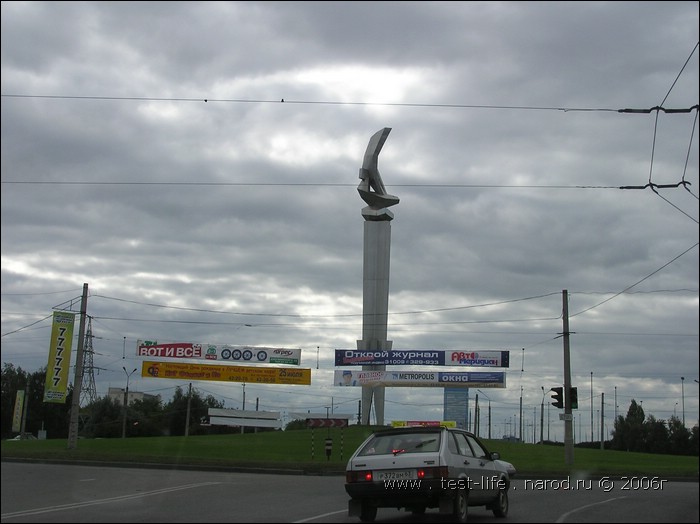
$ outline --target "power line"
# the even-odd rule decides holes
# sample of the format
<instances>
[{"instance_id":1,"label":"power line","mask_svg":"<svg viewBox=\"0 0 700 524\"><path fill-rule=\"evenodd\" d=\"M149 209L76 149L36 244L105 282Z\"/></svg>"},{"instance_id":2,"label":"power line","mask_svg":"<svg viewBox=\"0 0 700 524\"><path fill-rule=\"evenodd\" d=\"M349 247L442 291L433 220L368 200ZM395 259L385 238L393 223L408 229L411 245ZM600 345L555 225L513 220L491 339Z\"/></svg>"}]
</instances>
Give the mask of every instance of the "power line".
<instances>
[{"instance_id":1,"label":"power line","mask_svg":"<svg viewBox=\"0 0 700 524\"><path fill-rule=\"evenodd\" d=\"M679 72L661 103L662 104L665 102L685 69L691 58L698 48L700 42L696 42L695 46L694 46L685 62L681 68ZM696 107L697 110L697 106Z\"/></svg>"},{"instance_id":2,"label":"power line","mask_svg":"<svg viewBox=\"0 0 700 524\"><path fill-rule=\"evenodd\" d=\"M356 187L356 184L348 183L310 182L207 182L176 182L172 181L160 182L128 181L84 181L80 180L68 181L26 180L2 180L0 184L13 185L64 185L107 186L157 186L220 187L337 187ZM656 193L656 189L662 189L677 188L682 186L686 189L692 184L684 179L678 182L670 184L657 184L650 182L644 185L630 185L626 186L614 185L532 185L488 184L460 184L456 183L432 184L411 184L393 183L391 187L426 188L455 188L478 189L607 189L632 190L652 188Z\"/></svg>"},{"instance_id":3,"label":"power line","mask_svg":"<svg viewBox=\"0 0 700 524\"><path fill-rule=\"evenodd\" d=\"M574 314L568 315L571 317L576 316L598 307L624 293L652 276L668 266L699 245L699 243L696 243L678 255L662 266L638 281L612 296L601 302L585 309Z\"/></svg>"},{"instance_id":4,"label":"power line","mask_svg":"<svg viewBox=\"0 0 700 524\"><path fill-rule=\"evenodd\" d=\"M356 184L348 183L336 183L320 182L306 183L274 182L155 182L133 181L126 182L104 181L57 181L35 180L2 180L0 184L27 185L83 185L106 186L198 186L205 187L209 186L254 187L356 187ZM647 186L636 187L577 185L566 186L562 185L507 185L485 184L400 184L390 184L393 187L440 188L464 188L487 189L491 188L522 189L640 189Z\"/></svg>"},{"instance_id":5,"label":"power line","mask_svg":"<svg viewBox=\"0 0 700 524\"><path fill-rule=\"evenodd\" d=\"M351 318L359 318L364 314L313 315L237 312L175 306L142 302L95 294L90 298L100 298L151 307L184 311L230 315L266 317L283 317L309 320ZM298 323L271 322L253 324L237 322L198 321L155 319L95 316L94 320L107 320L160 323L203 325L230 325L256 327L282 327L297 326ZM533 296L471 305L387 313L391 315L410 315L440 312L460 311L469 309L482 308L544 298L560 294L555 292ZM470 320L433 322L422 322L423 326L489 324L495 323L536 322L561 319L560 315L556 317L518 319ZM688 289L629 292L632 288L653 275L673 262L695 247L696 244L666 264L632 285L595 305L571 316L577 315L601 305L624 293L640 293L694 291ZM51 317L50 315L10 332L2 334L2 337L22 331ZM299 327L307 328L312 327L319 329L341 329L337 326L317 325L305 324ZM408 326L416 326L416 322L404 323L392 323L393 329ZM573 292L579 294L605 294L614 292L583 292Z\"/></svg>"},{"instance_id":6,"label":"power line","mask_svg":"<svg viewBox=\"0 0 700 524\"><path fill-rule=\"evenodd\" d=\"M3 94L2 98L18 98L69 100L135 101L147 101L213 103L291 104L304 105L366 106L430 108L463 109L529 110L544 111L581 112L608 112L645 114L654 111L662 111L670 114L677 113L687 113L698 109L697 105L686 108L666 108L659 106L641 109L625 108L601 108L538 106L522 106L444 103L410 103L331 101L295 100L286 98L272 99L233 99L165 97L128 97L106 96L55 95Z\"/></svg>"},{"instance_id":7,"label":"power line","mask_svg":"<svg viewBox=\"0 0 700 524\"><path fill-rule=\"evenodd\" d=\"M153 307L177 310L231 315L252 316L305 318L314 319L323 318L364 317L363 313L350 314L322 315L283 314L265 313L235 312L195 308L149 303L95 294L90 298L99 298ZM390 312L389 315L395 315L418 314L451 311L461 310L500 305L517 302L533 300L560 294L552 292L535 296L525 297L472 305L400 312Z\"/></svg>"}]
</instances>

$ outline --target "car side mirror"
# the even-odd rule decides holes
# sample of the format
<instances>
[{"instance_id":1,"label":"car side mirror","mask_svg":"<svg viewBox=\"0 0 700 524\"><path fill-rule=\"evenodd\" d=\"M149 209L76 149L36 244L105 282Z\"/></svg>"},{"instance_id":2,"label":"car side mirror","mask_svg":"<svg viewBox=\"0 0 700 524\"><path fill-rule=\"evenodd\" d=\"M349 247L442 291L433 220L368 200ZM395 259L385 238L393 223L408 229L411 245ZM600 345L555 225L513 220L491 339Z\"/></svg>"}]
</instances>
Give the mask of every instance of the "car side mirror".
<instances>
[{"instance_id":1,"label":"car side mirror","mask_svg":"<svg viewBox=\"0 0 700 524\"><path fill-rule=\"evenodd\" d=\"M497 452L491 452L490 456L491 458L491 460L499 460L500 458L500 454Z\"/></svg>"}]
</instances>

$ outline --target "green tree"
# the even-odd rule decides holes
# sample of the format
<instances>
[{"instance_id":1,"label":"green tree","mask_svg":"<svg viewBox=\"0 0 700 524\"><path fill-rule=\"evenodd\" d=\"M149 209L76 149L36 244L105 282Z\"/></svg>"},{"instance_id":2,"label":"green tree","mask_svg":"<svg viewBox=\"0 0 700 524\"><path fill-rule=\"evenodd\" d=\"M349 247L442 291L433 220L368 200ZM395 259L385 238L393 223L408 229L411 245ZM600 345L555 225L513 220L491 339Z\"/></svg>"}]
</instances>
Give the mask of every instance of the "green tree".
<instances>
[{"instance_id":1,"label":"green tree","mask_svg":"<svg viewBox=\"0 0 700 524\"><path fill-rule=\"evenodd\" d=\"M614 423L612 434L611 445L611 449L616 450L626 450L626 446L627 436L628 431L627 424L625 418L621 415L619 415Z\"/></svg>"},{"instance_id":2,"label":"green tree","mask_svg":"<svg viewBox=\"0 0 700 524\"><path fill-rule=\"evenodd\" d=\"M698 454L697 446L696 444L694 454L691 445L691 432L685 427L680 419L673 415L668 422L669 448L668 452L675 455Z\"/></svg>"},{"instance_id":3,"label":"green tree","mask_svg":"<svg viewBox=\"0 0 700 524\"><path fill-rule=\"evenodd\" d=\"M61 403L48 403L43 401L46 376L46 368L43 368L39 371L31 374L29 378L31 393L32 404L28 416L28 427L30 427L32 432L36 435L39 429L44 429L48 438L67 438L69 431L71 405L74 391L72 383L68 385L65 402Z\"/></svg>"},{"instance_id":4,"label":"green tree","mask_svg":"<svg viewBox=\"0 0 700 524\"><path fill-rule=\"evenodd\" d=\"M208 408L224 408L224 401L218 401L211 395L203 398L196 389L191 388L191 398L179 387L177 387L173 397L169 403L164 407L164 415L167 429L170 435L184 435L186 425L189 401L189 435L212 433L203 423L208 419Z\"/></svg>"},{"instance_id":5,"label":"green tree","mask_svg":"<svg viewBox=\"0 0 700 524\"><path fill-rule=\"evenodd\" d=\"M296 419L291 421L285 426L285 430L294 430L305 429L308 427L306 421L307 420L300 419Z\"/></svg>"},{"instance_id":6,"label":"green tree","mask_svg":"<svg viewBox=\"0 0 700 524\"><path fill-rule=\"evenodd\" d=\"M697 424L689 431L676 416L672 416L668 421L658 420L651 414L646 419L641 405L632 400L626 417L620 416L615 420L611 449L662 454L685 455L698 455L698 437L699 429Z\"/></svg>"},{"instance_id":7,"label":"green tree","mask_svg":"<svg viewBox=\"0 0 700 524\"><path fill-rule=\"evenodd\" d=\"M162 436L165 432L163 406L160 397L156 396L134 401L128 405L127 436Z\"/></svg>"},{"instance_id":8,"label":"green tree","mask_svg":"<svg viewBox=\"0 0 700 524\"><path fill-rule=\"evenodd\" d=\"M688 454L698 456L699 454L699 428L697 424L692 428L689 443L690 453Z\"/></svg>"},{"instance_id":9,"label":"green tree","mask_svg":"<svg viewBox=\"0 0 700 524\"><path fill-rule=\"evenodd\" d=\"M86 412L89 413L89 421L85 434L88 438L113 438L120 437L122 432L123 414L122 406L120 402L106 396L93 402L86 407Z\"/></svg>"},{"instance_id":10,"label":"green tree","mask_svg":"<svg viewBox=\"0 0 700 524\"><path fill-rule=\"evenodd\" d=\"M8 363L3 364L1 383L2 391L1 417L2 421L2 438L6 438L17 432L12 432L12 421L17 390L25 390L25 432L38 436L39 430L45 430L48 438L67 438L68 434L73 387L69 383L65 403L47 403L43 401L46 373L46 367L34 373L29 373Z\"/></svg>"},{"instance_id":11,"label":"green tree","mask_svg":"<svg viewBox=\"0 0 700 524\"><path fill-rule=\"evenodd\" d=\"M14 407L17 391L26 389L28 374L20 367L16 367L10 363L3 363L1 374L1 382L0 386L1 390L0 401L0 432L3 439L11 437L18 432L12 432L12 425L14 413Z\"/></svg>"},{"instance_id":12,"label":"green tree","mask_svg":"<svg viewBox=\"0 0 700 524\"><path fill-rule=\"evenodd\" d=\"M645 442L644 435L644 422L645 418L643 408L633 399L631 403L626 417L619 416L614 425L613 436L611 447L612 449L628 451L644 451L644 446Z\"/></svg>"},{"instance_id":13,"label":"green tree","mask_svg":"<svg viewBox=\"0 0 700 524\"><path fill-rule=\"evenodd\" d=\"M666 424L664 420L657 420L653 415L649 415L644 423L644 429L645 451L650 453L665 454L669 452L669 433Z\"/></svg>"},{"instance_id":14,"label":"green tree","mask_svg":"<svg viewBox=\"0 0 700 524\"><path fill-rule=\"evenodd\" d=\"M627 414L626 422L628 427L627 442L627 449L630 451L636 451L640 452L644 451L645 446L644 431L644 427L645 415L642 406L633 399Z\"/></svg>"}]
</instances>

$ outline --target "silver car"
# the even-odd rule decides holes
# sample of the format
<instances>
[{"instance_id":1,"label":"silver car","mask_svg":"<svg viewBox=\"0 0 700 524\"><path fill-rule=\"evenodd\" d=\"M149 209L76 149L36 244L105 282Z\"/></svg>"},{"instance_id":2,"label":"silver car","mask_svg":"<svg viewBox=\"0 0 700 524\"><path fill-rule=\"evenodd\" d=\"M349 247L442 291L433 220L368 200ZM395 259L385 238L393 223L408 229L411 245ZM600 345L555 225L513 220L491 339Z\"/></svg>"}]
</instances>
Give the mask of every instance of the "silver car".
<instances>
[{"instance_id":1,"label":"silver car","mask_svg":"<svg viewBox=\"0 0 700 524\"><path fill-rule=\"evenodd\" d=\"M509 509L508 494L511 479L505 462L501 461L498 453L488 451L475 435L463 430L444 427L404 427L377 431L367 438L352 455L347 464L345 489L349 496L349 516L359 517L362 522L374 522L379 507L391 507L421 514L428 508L439 508L440 514L451 516L455 522L467 522L468 506L486 506L498 517L506 517Z\"/></svg>"}]
</instances>

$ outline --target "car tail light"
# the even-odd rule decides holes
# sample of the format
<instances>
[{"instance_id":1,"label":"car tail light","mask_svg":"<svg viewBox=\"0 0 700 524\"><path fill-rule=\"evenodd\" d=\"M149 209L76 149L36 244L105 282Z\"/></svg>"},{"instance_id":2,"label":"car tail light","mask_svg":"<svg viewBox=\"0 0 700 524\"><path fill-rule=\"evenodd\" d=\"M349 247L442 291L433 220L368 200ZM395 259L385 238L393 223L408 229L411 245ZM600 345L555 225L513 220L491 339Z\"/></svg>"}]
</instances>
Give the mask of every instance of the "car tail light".
<instances>
[{"instance_id":1,"label":"car tail light","mask_svg":"<svg viewBox=\"0 0 700 524\"><path fill-rule=\"evenodd\" d=\"M359 482L373 482L373 475L371 470L366 470L364 471L350 471L346 472L346 482L350 483Z\"/></svg>"},{"instance_id":2,"label":"car tail light","mask_svg":"<svg viewBox=\"0 0 700 524\"><path fill-rule=\"evenodd\" d=\"M419 468L417 471L417 478L420 479L443 478L448 478L448 468L445 466L442 467L435 467Z\"/></svg>"},{"instance_id":3,"label":"car tail light","mask_svg":"<svg viewBox=\"0 0 700 524\"><path fill-rule=\"evenodd\" d=\"M441 467L432 467L418 468L416 471L416 479L423 479L448 478L448 469L445 465ZM373 474L371 470L361 470L357 471L346 471L346 483L367 482L373 482Z\"/></svg>"}]
</instances>

